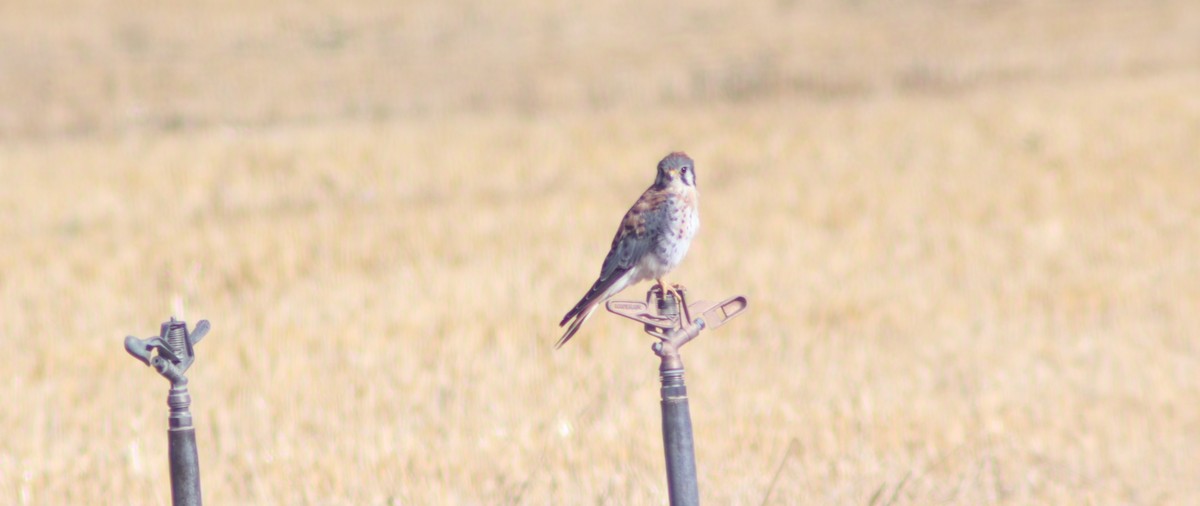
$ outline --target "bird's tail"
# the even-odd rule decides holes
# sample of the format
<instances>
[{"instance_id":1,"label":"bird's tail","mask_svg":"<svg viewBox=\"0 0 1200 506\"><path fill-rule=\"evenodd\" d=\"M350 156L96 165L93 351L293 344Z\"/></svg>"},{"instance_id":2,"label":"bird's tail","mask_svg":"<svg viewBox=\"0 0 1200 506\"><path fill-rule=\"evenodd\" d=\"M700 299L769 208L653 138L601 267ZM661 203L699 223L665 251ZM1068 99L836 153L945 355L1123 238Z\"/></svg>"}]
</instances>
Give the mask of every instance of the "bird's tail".
<instances>
[{"instance_id":1,"label":"bird's tail","mask_svg":"<svg viewBox=\"0 0 1200 506\"><path fill-rule=\"evenodd\" d=\"M561 348L579 329L582 324L592 315L599 305L603 303L626 287L633 276L633 271L626 270L596 281L588 292L564 317L560 323L560 327L571 321L570 325L564 334L557 343L555 349Z\"/></svg>"},{"instance_id":2,"label":"bird's tail","mask_svg":"<svg viewBox=\"0 0 1200 506\"><path fill-rule=\"evenodd\" d=\"M556 350L562 347L565 343L571 339L574 334L578 331L581 326L594 312L599 305L594 303L585 310L580 312L575 315L574 319L569 326L562 337L558 340L555 346Z\"/></svg>"}]
</instances>

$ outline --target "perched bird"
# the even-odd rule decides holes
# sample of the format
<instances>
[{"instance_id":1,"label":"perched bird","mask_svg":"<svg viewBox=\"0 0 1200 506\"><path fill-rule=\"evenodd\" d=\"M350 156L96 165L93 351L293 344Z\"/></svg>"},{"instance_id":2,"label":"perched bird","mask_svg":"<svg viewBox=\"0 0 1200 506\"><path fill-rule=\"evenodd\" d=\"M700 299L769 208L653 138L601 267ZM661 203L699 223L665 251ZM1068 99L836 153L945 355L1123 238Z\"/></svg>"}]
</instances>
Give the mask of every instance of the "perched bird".
<instances>
[{"instance_id":1,"label":"perched bird","mask_svg":"<svg viewBox=\"0 0 1200 506\"><path fill-rule=\"evenodd\" d=\"M699 212L697 184L694 161L683 152L673 152L659 162L655 181L628 211L622 220L601 268L599 277L585 295L565 316L560 323L560 327L572 321L556 345L556 349L564 345L601 304L625 288L645 280L655 279L664 292L672 289L663 282L663 277L682 261L699 226Z\"/></svg>"}]
</instances>

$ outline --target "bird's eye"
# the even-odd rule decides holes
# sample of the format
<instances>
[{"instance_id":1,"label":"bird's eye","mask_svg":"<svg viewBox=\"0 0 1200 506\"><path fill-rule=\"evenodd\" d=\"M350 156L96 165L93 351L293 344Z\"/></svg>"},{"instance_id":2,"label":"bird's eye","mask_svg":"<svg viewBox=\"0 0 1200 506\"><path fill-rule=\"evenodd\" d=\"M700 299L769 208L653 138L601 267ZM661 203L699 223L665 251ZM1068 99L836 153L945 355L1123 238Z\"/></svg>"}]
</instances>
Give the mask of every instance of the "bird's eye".
<instances>
[{"instance_id":1,"label":"bird's eye","mask_svg":"<svg viewBox=\"0 0 1200 506\"><path fill-rule=\"evenodd\" d=\"M685 174L688 172L689 168L685 166L681 170L682 173Z\"/></svg>"}]
</instances>

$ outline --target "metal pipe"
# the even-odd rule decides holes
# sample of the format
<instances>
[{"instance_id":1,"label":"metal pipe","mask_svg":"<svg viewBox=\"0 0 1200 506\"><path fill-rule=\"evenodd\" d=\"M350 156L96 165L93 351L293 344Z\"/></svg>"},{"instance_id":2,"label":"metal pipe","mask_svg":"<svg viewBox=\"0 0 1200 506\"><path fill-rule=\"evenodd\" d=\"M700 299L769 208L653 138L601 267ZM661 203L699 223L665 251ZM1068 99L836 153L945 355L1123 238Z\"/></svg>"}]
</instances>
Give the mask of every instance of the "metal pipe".
<instances>
[{"instance_id":1,"label":"metal pipe","mask_svg":"<svg viewBox=\"0 0 1200 506\"><path fill-rule=\"evenodd\" d=\"M699 506L699 495L694 452L693 434L686 388L683 377L684 369L660 370L662 426L669 496L671 506Z\"/></svg>"},{"instance_id":2,"label":"metal pipe","mask_svg":"<svg viewBox=\"0 0 1200 506\"><path fill-rule=\"evenodd\" d=\"M177 506L201 506L202 502L197 445L190 410L190 396L185 383L173 385L168 398L170 409L168 435L170 472L172 492L172 505Z\"/></svg>"},{"instance_id":3,"label":"metal pipe","mask_svg":"<svg viewBox=\"0 0 1200 506\"><path fill-rule=\"evenodd\" d=\"M656 343L653 349L660 358L660 402L662 418L662 427L670 506L699 506L699 497L694 450L694 440L684 375L684 367L678 350L691 333L693 338L702 326L695 326L694 331L687 321L679 321L680 307L686 305L686 300L677 300L675 293L654 292L652 297L656 299L656 308L659 316L676 320L680 325L668 333L665 342ZM682 299L686 297L685 292L680 288L678 292Z\"/></svg>"}]
</instances>

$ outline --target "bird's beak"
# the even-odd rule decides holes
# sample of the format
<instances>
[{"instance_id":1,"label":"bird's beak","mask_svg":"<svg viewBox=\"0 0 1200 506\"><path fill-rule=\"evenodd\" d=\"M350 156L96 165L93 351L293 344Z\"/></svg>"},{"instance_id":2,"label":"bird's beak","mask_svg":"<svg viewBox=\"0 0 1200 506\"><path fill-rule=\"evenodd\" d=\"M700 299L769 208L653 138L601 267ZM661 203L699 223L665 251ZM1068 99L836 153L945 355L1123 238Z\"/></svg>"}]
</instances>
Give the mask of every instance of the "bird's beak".
<instances>
[{"instance_id":1,"label":"bird's beak","mask_svg":"<svg viewBox=\"0 0 1200 506\"><path fill-rule=\"evenodd\" d=\"M668 171L669 175L673 178L678 176L679 172L677 169L669 169Z\"/></svg>"}]
</instances>

